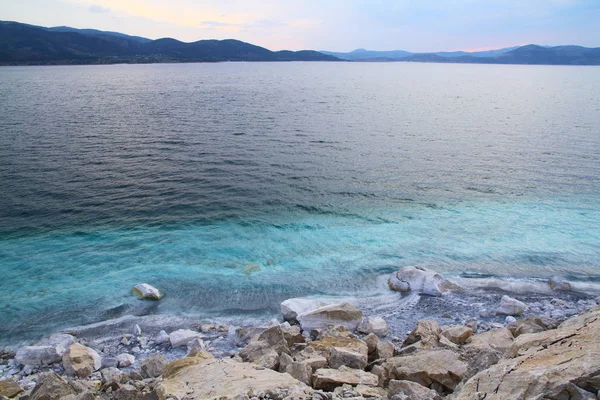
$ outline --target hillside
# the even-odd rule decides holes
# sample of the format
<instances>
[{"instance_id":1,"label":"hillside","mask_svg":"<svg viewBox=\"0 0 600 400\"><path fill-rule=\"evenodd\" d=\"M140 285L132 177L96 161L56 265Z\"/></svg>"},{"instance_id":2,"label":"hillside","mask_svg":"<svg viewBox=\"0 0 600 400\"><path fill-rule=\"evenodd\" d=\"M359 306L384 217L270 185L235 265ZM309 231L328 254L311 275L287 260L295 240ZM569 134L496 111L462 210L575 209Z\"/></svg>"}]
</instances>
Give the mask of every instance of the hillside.
<instances>
[{"instance_id":1,"label":"hillside","mask_svg":"<svg viewBox=\"0 0 600 400\"><path fill-rule=\"evenodd\" d=\"M237 40L202 40L191 43L186 43L168 38L153 40L116 33L87 29L82 30L65 27L46 28L13 22L1 22L0 23L0 64L8 65L31 64L88 64L121 63L176 62L256 61L339 61L335 57L314 51L282 51L274 52L264 48Z\"/></svg>"}]
</instances>

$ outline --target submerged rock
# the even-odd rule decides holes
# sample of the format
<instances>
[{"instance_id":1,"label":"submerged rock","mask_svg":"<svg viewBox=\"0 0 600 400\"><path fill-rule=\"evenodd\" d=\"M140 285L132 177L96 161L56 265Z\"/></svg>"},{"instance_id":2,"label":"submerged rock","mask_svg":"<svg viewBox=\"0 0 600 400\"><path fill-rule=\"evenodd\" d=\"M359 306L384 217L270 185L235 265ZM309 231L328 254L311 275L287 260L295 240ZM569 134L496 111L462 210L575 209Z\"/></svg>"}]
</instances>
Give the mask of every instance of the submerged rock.
<instances>
[{"instance_id":1,"label":"submerged rock","mask_svg":"<svg viewBox=\"0 0 600 400\"><path fill-rule=\"evenodd\" d=\"M302 328L305 332L309 332L314 329L322 329L331 324L342 325L352 331L356 330L357 326L361 321L363 316L361 311L348 303L342 303L323 307L304 313L298 315L297 318Z\"/></svg>"},{"instance_id":2,"label":"submerged rock","mask_svg":"<svg viewBox=\"0 0 600 400\"><path fill-rule=\"evenodd\" d=\"M142 283L137 285L133 288L133 294L142 299L158 300L162 298L164 294L154 287L146 283Z\"/></svg>"},{"instance_id":3,"label":"submerged rock","mask_svg":"<svg viewBox=\"0 0 600 400\"><path fill-rule=\"evenodd\" d=\"M459 286L445 278L440 274L432 270L422 267L409 266L401 269L393 273L388 280L388 285L391 290L402 292L412 292L434 296L440 296L452 290L460 289Z\"/></svg>"}]
</instances>

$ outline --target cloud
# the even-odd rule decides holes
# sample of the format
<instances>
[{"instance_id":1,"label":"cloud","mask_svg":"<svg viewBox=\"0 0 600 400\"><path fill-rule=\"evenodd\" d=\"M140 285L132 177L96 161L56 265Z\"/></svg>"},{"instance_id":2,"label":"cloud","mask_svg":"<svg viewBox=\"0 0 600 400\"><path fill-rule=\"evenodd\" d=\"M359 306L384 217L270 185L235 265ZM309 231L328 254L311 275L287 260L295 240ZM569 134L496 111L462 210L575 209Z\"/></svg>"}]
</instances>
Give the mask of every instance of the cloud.
<instances>
[{"instance_id":1,"label":"cloud","mask_svg":"<svg viewBox=\"0 0 600 400\"><path fill-rule=\"evenodd\" d=\"M104 7L96 4L92 4L88 9L91 13L95 13L99 14L106 13L110 13L112 9Z\"/></svg>"}]
</instances>

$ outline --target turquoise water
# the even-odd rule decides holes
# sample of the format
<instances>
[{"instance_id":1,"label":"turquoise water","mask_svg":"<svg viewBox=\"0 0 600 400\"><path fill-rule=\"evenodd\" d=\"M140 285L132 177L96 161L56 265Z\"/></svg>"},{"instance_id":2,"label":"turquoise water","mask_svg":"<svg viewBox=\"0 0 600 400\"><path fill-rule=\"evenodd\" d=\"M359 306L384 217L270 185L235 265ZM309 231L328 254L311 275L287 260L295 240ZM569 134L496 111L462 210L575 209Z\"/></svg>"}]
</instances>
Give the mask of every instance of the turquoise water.
<instances>
[{"instance_id":1,"label":"turquoise water","mask_svg":"<svg viewBox=\"0 0 600 400\"><path fill-rule=\"evenodd\" d=\"M203 317L237 315L276 316L279 302L293 296L323 295L368 297L386 290L381 278L404 265L425 265L449 275L479 274L522 279L542 279L556 275L582 281L600 280L600 104L598 68L408 64L241 64L2 68L0 90L5 94L0 112L0 258L0 345L38 337L55 329L117 317L124 314L182 314ZM141 302L131 295L131 287L143 281L165 290L166 297L158 303Z\"/></svg>"}]
</instances>

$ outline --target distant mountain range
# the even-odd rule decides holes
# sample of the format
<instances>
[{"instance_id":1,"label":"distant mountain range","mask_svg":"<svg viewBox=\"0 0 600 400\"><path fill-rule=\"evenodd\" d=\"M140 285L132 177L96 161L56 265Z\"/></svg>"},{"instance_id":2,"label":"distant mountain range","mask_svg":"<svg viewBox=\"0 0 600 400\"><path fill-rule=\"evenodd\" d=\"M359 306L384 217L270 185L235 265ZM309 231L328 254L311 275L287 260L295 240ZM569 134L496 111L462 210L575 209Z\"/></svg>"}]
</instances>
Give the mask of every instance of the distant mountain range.
<instances>
[{"instance_id":1,"label":"distant mountain range","mask_svg":"<svg viewBox=\"0 0 600 400\"><path fill-rule=\"evenodd\" d=\"M340 61L338 58L311 50L299 51L273 51L237 40L202 40L188 44L174 39L167 38L155 40L112 32L101 31L92 29L77 29L66 27L47 28L14 22L0 21L0 64L8 65L31 64L83 64L128 63L181 62L253 61Z\"/></svg>"},{"instance_id":2,"label":"distant mountain range","mask_svg":"<svg viewBox=\"0 0 600 400\"><path fill-rule=\"evenodd\" d=\"M487 51L471 52L458 51L454 52L414 53L401 50L391 51L373 51L360 49L347 53L308 50L300 51L271 51L262 47L236 40L204 40L188 43L169 38L155 40L113 32L90 29L77 29L63 26L50 28L0 20L0 65L86 64L181 62L256 61L397 61L457 63L518 64L583 65L600 65L600 48L588 48L577 46L561 46L551 47L534 45L520 46Z\"/></svg>"},{"instance_id":3,"label":"distant mountain range","mask_svg":"<svg viewBox=\"0 0 600 400\"><path fill-rule=\"evenodd\" d=\"M348 53L321 51L321 53L333 56L348 61L386 61L462 63L507 64L534 64L557 65L600 65L600 48L589 48L578 46L557 46L553 47L534 45L526 45L487 51L469 52L458 51L454 52L414 53L401 50L391 51L373 51L362 49L358 49Z\"/></svg>"}]
</instances>

